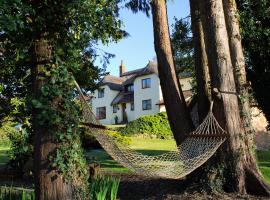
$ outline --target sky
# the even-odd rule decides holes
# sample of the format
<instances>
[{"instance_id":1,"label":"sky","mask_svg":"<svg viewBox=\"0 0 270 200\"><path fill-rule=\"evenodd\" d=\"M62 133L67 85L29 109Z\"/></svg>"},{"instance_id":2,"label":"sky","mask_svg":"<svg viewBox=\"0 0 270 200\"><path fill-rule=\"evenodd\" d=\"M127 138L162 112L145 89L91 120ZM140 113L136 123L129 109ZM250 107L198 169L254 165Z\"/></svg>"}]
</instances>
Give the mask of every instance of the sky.
<instances>
[{"instance_id":1,"label":"sky","mask_svg":"<svg viewBox=\"0 0 270 200\"><path fill-rule=\"evenodd\" d=\"M127 71L145 67L149 61L156 57L154 46L153 30L152 17L148 18L145 14L141 13L135 14L125 8L120 10L120 18L123 22L123 29L128 32L130 36L121 40L116 43L111 43L106 46L100 44L98 47L102 51L104 51L115 55L115 57L110 59L110 62L105 70L112 75L119 76L119 66L122 59ZM173 1L168 1L167 6L170 29L174 21L174 17L180 18L185 17L189 15L189 0L175 0ZM100 66L102 65L98 60L96 64Z\"/></svg>"}]
</instances>

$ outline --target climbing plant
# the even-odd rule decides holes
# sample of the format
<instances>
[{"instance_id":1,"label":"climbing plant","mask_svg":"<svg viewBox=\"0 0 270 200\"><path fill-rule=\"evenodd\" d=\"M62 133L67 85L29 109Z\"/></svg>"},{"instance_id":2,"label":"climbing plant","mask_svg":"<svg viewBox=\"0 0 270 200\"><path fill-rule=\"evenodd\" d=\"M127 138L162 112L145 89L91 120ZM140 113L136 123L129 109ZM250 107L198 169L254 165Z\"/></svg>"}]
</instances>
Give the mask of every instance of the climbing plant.
<instances>
[{"instance_id":1,"label":"climbing plant","mask_svg":"<svg viewBox=\"0 0 270 200\"><path fill-rule=\"evenodd\" d=\"M98 42L107 43L121 39L126 33L120 29L122 23L118 18L118 0L107 1L93 0L95 1L80 0L56 1L50 0L44 1L16 0L6 1L0 1L0 100L6 103L0 109L4 111L6 116L13 110L10 103L13 97L23 98L25 103L20 112L18 123L23 123L27 117L30 123L27 129L32 135L30 141L39 139L50 143L49 154L44 159L48 161L43 170L52 169L56 177L63 177L65 184L71 185L77 197L83 199L88 194L87 187L87 168L80 142L80 131L78 127L79 109L73 102L75 95L72 81L74 76L83 87L88 90L95 89L97 81L104 72L104 68L98 68L94 63L100 57L104 67L112 55L99 51L97 47ZM38 198L50 195L61 196L65 199L65 191L58 190L54 193L48 189L42 188L40 182L36 181L36 194ZM38 50L37 42L48 43L39 47L49 54L39 59L37 54ZM46 178L47 174L37 172L35 176L40 176L42 181L51 180ZM35 151L42 152L44 147L35 144ZM39 156L35 157L37 163L41 162ZM48 181L46 187L54 182ZM55 187L62 187L58 183Z\"/></svg>"}]
</instances>

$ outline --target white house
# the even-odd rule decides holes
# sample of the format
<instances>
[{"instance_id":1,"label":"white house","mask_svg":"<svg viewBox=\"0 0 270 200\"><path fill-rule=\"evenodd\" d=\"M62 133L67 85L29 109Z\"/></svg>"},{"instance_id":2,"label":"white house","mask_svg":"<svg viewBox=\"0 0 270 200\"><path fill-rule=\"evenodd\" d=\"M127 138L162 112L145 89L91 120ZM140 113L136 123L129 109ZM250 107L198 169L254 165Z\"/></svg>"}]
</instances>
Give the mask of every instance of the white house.
<instances>
[{"instance_id":1,"label":"white house","mask_svg":"<svg viewBox=\"0 0 270 200\"><path fill-rule=\"evenodd\" d=\"M108 75L103 78L98 89L94 91L92 99L92 109L97 118L104 124L109 124L126 123L136 119L143 115L156 114L160 112L166 111L164 106L162 93L159 80L157 66L155 62L150 61L146 67L131 71L126 71L123 62L121 64L119 68L120 73L119 77ZM180 79L185 98L191 96L191 85L190 83L192 79L189 75Z\"/></svg>"}]
</instances>

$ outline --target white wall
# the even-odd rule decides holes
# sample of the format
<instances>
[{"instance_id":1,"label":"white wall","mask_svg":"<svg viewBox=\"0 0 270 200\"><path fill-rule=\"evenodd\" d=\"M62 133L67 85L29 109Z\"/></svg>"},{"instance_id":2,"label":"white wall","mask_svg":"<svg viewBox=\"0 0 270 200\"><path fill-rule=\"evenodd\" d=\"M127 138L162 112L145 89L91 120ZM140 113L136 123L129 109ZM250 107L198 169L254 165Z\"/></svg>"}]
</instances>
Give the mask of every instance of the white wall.
<instances>
[{"instance_id":1,"label":"white wall","mask_svg":"<svg viewBox=\"0 0 270 200\"><path fill-rule=\"evenodd\" d=\"M128 122L135 120L135 113L134 115L135 111L134 109L132 112L131 107L131 103L126 103L126 111L128 118Z\"/></svg>"},{"instance_id":2,"label":"white wall","mask_svg":"<svg viewBox=\"0 0 270 200\"><path fill-rule=\"evenodd\" d=\"M112 100L114 99L119 92L120 91L111 90L106 84L105 86L101 86L100 89L103 88L104 88L104 97L100 98L98 98L98 90L95 90L93 95L94 97L92 100L92 108L95 115L97 115L96 110L97 107L106 107L106 119L103 119L99 121L103 124L114 124L114 118L117 114L118 118L118 121L122 120L121 117L121 107L118 111L117 109L117 113L113 113L113 108L111 105Z\"/></svg>"},{"instance_id":3,"label":"white wall","mask_svg":"<svg viewBox=\"0 0 270 200\"><path fill-rule=\"evenodd\" d=\"M193 78L190 77L186 78L180 79L180 82L182 90L183 91L191 90L192 88L191 84L192 80L192 79Z\"/></svg>"},{"instance_id":4,"label":"white wall","mask_svg":"<svg viewBox=\"0 0 270 200\"><path fill-rule=\"evenodd\" d=\"M138 118L143 115L147 115L156 114L160 112L165 112L166 110L164 105L156 105L159 101L163 101L163 98L159 80L158 75L154 74L149 74L151 75L146 75L138 77L134 81L134 111L131 111L131 103L126 103L126 111L128 118L129 122L134 120ZM94 95L93 93L94 98L92 100L92 105L94 114L96 115L96 107L106 107L106 119L100 120L101 124L115 124L115 116L118 116L118 122L122 122L122 106L118 104L119 108L116 113L113 113L113 108L111 105L112 100L115 98L119 91L111 90L107 85L99 87L104 89L104 98L98 98L98 90L95 90ZM180 80L183 91L190 90L191 88L190 82L193 78L185 78ZM142 110L142 100L146 100L151 98L152 102L152 106L151 110ZM151 87L149 88L142 89L142 79L146 78L151 78Z\"/></svg>"},{"instance_id":5,"label":"white wall","mask_svg":"<svg viewBox=\"0 0 270 200\"><path fill-rule=\"evenodd\" d=\"M134 119L136 119L143 115L146 115L155 114L159 112L159 105L155 105L158 103L160 97L159 90L160 85L159 84L159 79L157 75L155 74L151 74L149 75L141 76L136 78L134 82L134 107L135 105L134 114ZM142 107L142 100L147 100L150 99L152 100L152 106L151 110L143 110ZM145 78L150 78L151 80L151 84L150 88L148 88L142 89L142 79L147 79Z\"/></svg>"}]
</instances>

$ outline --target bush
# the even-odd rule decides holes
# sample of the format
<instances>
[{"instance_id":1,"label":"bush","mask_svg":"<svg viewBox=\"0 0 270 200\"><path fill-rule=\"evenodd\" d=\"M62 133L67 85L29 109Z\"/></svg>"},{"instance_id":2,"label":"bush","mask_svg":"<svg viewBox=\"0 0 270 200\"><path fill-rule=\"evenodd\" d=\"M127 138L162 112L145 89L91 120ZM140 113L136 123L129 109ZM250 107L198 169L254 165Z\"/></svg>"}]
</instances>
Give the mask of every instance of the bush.
<instances>
[{"instance_id":1,"label":"bush","mask_svg":"<svg viewBox=\"0 0 270 200\"><path fill-rule=\"evenodd\" d=\"M9 134L9 139L11 143L10 155L11 159L10 160L9 165L15 169L22 170L26 163L27 162L28 162L31 157L32 159L33 147L33 146L30 141L31 137L30 133L28 132L24 129L20 130L22 131L16 131L11 134Z\"/></svg>"},{"instance_id":2,"label":"bush","mask_svg":"<svg viewBox=\"0 0 270 200\"><path fill-rule=\"evenodd\" d=\"M162 112L155 115L146 115L139 118L129 123L126 127L118 129L123 135L127 135L128 136L142 134L147 136L148 137L153 137L163 139L168 139L172 137L172 132L170 128L166 113Z\"/></svg>"},{"instance_id":3,"label":"bush","mask_svg":"<svg viewBox=\"0 0 270 200\"><path fill-rule=\"evenodd\" d=\"M106 130L106 134L107 134L114 138L114 139L117 143L124 144L130 144L131 140L131 139L127 137L122 135L121 132L114 130Z\"/></svg>"},{"instance_id":4,"label":"bush","mask_svg":"<svg viewBox=\"0 0 270 200\"><path fill-rule=\"evenodd\" d=\"M83 146L85 149L92 148L99 148L101 147L97 140L96 139L90 132L84 131L83 137L82 138ZM105 133L109 135L114 138L114 139L117 143L124 144L130 144L131 140L131 139L125 136L121 135L121 132L120 132L116 130L105 130Z\"/></svg>"}]
</instances>

